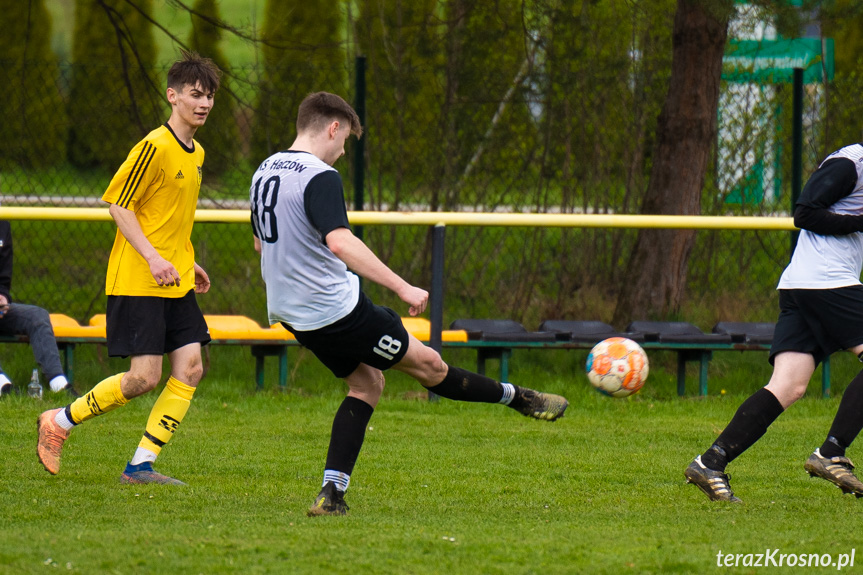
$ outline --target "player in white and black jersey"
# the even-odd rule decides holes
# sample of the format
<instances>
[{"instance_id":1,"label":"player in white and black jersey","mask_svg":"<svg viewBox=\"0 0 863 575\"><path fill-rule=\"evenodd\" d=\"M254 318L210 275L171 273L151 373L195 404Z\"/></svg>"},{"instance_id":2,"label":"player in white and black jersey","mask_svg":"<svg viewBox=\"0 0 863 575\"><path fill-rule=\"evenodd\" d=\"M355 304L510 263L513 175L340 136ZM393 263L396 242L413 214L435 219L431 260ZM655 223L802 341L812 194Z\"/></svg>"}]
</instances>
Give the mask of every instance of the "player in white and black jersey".
<instances>
[{"instance_id":1,"label":"player in white and black jersey","mask_svg":"<svg viewBox=\"0 0 863 575\"><path fill-rule=\"evenodd\" d=\"M335 374L347 383L349 391L334 418L321 489L308 515L344 515L348 509L343 498L363 442L366 428L384 388L383 370L391 368L403 371L440 396L455 400L505 404L530 417L551 422L562 416L568 404L561 396L534 391L446 365L437 352L421 343L406 331L399 315L391 309L374 305L360 289L357 274L393 291L409 308L410 316L424 312L428 301L428 292L405 281L386 266L360 239L353 235L348 221L341 178L332 166L344 153L344 143L351 133L361 138L362 128L357 114L341 97L321 91L305 98L298 110L296 139L288 151L280 152L265 160L254 174L250 191L255 248L261 253L262 274L266 284L269 321L282 323Z\"/></svg>"},{"instance_id":2,"label":"player in white and black jersey","mask_svg":"<svg viewBox=\"0 0 863 575\"><path fill-rule=\"evenodd\" d=\"M790 263L783 272L778 285L780 310L770 354L773 373L768 384L743 402L728 425L709 449L695 459L685 470L686 479L701 488L711 500L740 501L731 491L725 466L756 442L779 415L804 394L817 365L836 350L849 350L863 360L863 286L859 280L863 263L863 144L852 144L830 155L811 176L795 206L794 221L801 231ZM853 465L844 453L863 427L863 375L862 371L848 385L825 441L805 462L804 468L810 475L825 478L844 491L863 498L863 485L853 473Z\"/></svg>"}]
</instances>

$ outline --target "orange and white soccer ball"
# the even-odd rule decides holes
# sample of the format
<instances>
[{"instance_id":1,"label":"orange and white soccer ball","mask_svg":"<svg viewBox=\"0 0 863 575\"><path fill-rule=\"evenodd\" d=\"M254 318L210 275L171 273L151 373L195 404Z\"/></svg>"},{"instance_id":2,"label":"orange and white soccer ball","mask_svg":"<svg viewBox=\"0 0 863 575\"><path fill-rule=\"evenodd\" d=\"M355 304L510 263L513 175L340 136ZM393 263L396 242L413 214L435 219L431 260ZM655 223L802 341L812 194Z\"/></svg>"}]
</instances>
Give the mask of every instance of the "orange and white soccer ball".
<instances>
[{"instance_id":1,"label":"orange and white soccer ball","mask_svg":"<svg viewBox=\"0 0 863 575\"><path fill-rule=\"evenodd\" d=\"M612 337L598 343L591 351L587 358L586 367L587 376L591 384L599 391L604 394L615 397L625 397L637 392L641 389L648 375L649 369L648 359L643 349L635 342L629 339L620 337Z\"/></svg>"}]
</instances>

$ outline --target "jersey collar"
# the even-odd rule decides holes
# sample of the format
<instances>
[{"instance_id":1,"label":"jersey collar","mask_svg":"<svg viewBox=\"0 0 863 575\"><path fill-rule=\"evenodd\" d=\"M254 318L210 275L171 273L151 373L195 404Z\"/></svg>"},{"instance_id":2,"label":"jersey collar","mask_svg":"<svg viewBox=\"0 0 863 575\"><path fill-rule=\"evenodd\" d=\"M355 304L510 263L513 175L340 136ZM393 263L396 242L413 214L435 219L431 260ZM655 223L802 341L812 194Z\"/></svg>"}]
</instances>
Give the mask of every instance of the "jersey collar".
<instances>
[{"instance_id":1,"label":"jersey collar","mask_svg":"<svg viewBox=\"0 0 863 575\"><path fill-rule=\"evenodd\" d=\"M195 150L194 145L191 147L186 146L176 135L170 126L166 121L163 125L164 125L167 129L174 137L176 141L185 152L189 153L193 153Z\"/></svg>"}]
</instances>

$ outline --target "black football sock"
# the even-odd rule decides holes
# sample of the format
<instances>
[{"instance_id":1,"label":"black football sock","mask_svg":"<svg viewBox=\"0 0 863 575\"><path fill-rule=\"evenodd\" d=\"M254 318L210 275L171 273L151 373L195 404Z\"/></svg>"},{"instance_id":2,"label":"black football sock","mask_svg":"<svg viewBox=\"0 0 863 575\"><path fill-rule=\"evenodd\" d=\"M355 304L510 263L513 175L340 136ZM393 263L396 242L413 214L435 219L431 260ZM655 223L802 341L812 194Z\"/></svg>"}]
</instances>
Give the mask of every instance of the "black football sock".
<instances>
[{"instance_id":1,"label":"black football sock","mask_svg":"<svg viewBox=\"0 0 863 575\"><path fill-rule=\"evenodd\" d=\"M768 428L784 410L777 398L767 388L761 388L742 403L729 423L710 448L701 455L701 461L707 468L719 471L724 471L727 464L741 454L763 436Z\"/></svg>"},{"instance_id":2,"label":"black football sock","mask_svg":"<svg viewBox=\"0 0 863 575\"><path fill-rule=\"evenodd\" d=\"M853 442L863 427L863 371L853 379L844 392L841 402L828 434L827 438L819 449L822 456L828 458L840 456L844 456L846 448Z\"/></svg>"},{"instance_id":3,"label":"black football sock","mask_svg":"<svg viewBox=\"0 0 863 575\"><path fill-rule=\"evenodd\" d=\"M350 396L345 398L337 411L333 422L330 442L326 460L326 469L340 472L349 476L352 472L362 446L366 429L374 410L372 406L361 400Z\"/></svg>"},{"instance_id":4,"label":"black football sock","mask_svg":"<svg viewBox=\"0 0 863 575\"><path fill-rule=\"evenodd\" d=\"M515 394L515 387L510 384L503 384L490 378L457 367L449 366L447 374L442 382L426 389L442 397L458 401L493 403L504 403L509 404Z\"/></svg>"}]
</instances>

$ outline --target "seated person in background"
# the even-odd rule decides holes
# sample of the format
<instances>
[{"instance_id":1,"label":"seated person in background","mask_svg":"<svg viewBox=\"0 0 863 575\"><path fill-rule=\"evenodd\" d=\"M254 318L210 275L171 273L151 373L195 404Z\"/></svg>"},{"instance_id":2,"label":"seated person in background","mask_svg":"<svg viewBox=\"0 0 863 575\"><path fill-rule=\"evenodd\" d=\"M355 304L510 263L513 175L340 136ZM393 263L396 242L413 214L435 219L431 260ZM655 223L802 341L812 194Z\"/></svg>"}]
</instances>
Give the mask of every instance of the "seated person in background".
<instances>
[{"instance_id":1,"label":"seated person in background","mask_svg":"<svg viewBox=\"0 0 863 575\"><path fill-rule=\"evenodd\" d=\"M75 395L64 374L48 311L36 306L12 302L10 295L13 264L13 249L11 227L9 221L0 221L0 335L25 335L29 337L34 356L53 392L59 392L65 389ZM11 381L0 367L0 396L11 392Z\"/></svg>"}]
</instances>

